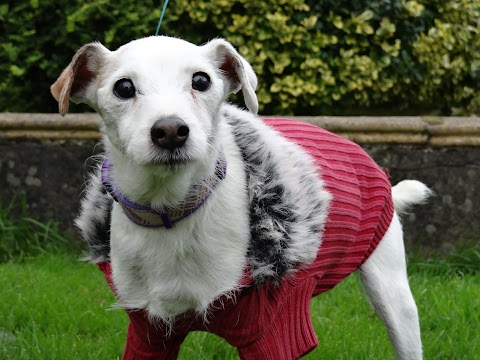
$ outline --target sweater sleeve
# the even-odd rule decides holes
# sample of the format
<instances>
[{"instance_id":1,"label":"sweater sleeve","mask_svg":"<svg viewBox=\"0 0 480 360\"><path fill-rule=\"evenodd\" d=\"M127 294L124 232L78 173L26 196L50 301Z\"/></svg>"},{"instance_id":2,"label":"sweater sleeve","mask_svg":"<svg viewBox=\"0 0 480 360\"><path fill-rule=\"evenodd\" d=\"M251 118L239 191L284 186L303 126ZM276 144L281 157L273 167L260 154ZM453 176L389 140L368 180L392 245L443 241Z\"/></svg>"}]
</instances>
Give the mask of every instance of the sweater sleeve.
<instances>
[{"instance_id":1,"label":"sweater sleeve","mask_svg":"<svg viewBox=\"0 0 480 360\"><path fill-rule=\"evenodd\" d=\"M310 302L317 280L313 277L309 277L299 280L295 277L286 277L279 286L268 282L259 287L253 287L243 292L236 298L234 306L227 308L209 324L209 331L221 336L231 345L237 347L240 359L245 360L255 360L259 359L272 360L292 360L297 359L314 349L317 345L317 339L310 318Z\"/></svg>"}]
</instances>

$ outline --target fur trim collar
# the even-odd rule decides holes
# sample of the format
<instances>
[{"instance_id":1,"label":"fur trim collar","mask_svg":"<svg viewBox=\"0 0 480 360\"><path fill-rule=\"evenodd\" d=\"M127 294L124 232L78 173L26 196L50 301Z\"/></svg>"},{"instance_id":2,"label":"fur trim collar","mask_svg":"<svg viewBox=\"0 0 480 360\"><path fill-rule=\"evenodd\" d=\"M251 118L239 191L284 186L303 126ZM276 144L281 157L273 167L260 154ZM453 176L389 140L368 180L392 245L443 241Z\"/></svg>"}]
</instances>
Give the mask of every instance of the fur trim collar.
<instances>
[{"instance_id":1,"label":"fur trim collar","mask_svg":"<svg viewBox=\"0 0 480 360\"><path fill-rule=\"evenodd\" d=\"M315 259L320 246L323 230L326 222L331 195L325 189L319 174L319 170L310 156L298 146L290 142L265 124L259 119L233 107L225 107L224 117L232 128L236 142L241 151L246 169L250 208L251 241L248 250L248 259L254 283L258 285L267 280L278 282L281 277L307 265ZM100 166L92 174L86 189L86 194L81 204L81 211L76 223L88 245L90 259L94 264L109 260L110 246L110 219L113 199L102 185Z\"/></svg>"},{"instance_id":2,"label":"fur trim collar","mask_svg":"<svg viewBox=\"0 0 480 360\"><path fill-rule=\"evenodd\" d=\"M235 139L242 153L247 172L247 188L249 192L251 237L248 253L248 259L255 284L259 284L267 280L278 281L281 277L309 264L314 260L320 247L323 230L326 222L331 195L326 191L319 174L320 170L311 157L297 145L289 141L257 118L232 107L224 115L228 123L232 126Z\"/></svg>"}]
</instances>

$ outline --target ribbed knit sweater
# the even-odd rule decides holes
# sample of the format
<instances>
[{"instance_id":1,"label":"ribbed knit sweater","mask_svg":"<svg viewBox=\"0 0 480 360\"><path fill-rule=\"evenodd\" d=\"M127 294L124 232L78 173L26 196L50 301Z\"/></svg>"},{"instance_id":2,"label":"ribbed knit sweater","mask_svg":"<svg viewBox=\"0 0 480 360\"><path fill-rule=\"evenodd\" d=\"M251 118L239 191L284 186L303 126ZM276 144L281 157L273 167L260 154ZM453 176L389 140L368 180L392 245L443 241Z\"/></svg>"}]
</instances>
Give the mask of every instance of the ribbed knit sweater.
<instances>
[{"instance_id":1,"label":"ribbed knit sweater","mask_svg":"<svg viewBox=\"0 0 480 360\"><path fill-rule=\"evenodd\" d=\"M371 255L388 228L394 211L391 196L391 186L385 173L358 145L312 125L285 119L264 119L265 123L278 131L285 137L299 145L314 158L320 169L319 174L332 198L320 248L315 261L292 275L285 276L278 286L268 281L260 286L248 286L237 294L234 301L222 298L214 304L207 323L192 314L186 314L177 319L169 335L163 323L150 324L143 310L127 312L130 318L124 360L173 359L177 357L180 345L189 332L199 330L213 332L237 348L241 359L289 360L301 357L317 346L317 339L310 320L310 298L332 288L355 270ZM110 263L101 263L100 267L112 287ZM247 276L244 283L249 284L253 281Z\"/></svg>"}]
</instances>

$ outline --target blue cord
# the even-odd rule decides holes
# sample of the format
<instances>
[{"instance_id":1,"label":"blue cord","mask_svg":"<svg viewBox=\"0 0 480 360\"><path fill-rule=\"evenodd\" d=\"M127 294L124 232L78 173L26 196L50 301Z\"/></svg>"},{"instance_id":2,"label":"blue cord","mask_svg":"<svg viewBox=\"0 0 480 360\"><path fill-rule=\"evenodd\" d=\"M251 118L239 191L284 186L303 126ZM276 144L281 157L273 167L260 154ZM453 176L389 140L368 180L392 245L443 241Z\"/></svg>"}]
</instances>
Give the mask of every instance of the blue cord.
<instances>
[{"instance_id":1,"label":"blue cord","mask_svg":"<svg viewBox=\"0 0 480 360\"><path fill-rule=\"evenodd\" d=\"M158 36L159 30L165 13L167 5L168 5L169 0L165 0L162 10L161 14L156 31L155 36Z\"/></svg>"}]
</instances>

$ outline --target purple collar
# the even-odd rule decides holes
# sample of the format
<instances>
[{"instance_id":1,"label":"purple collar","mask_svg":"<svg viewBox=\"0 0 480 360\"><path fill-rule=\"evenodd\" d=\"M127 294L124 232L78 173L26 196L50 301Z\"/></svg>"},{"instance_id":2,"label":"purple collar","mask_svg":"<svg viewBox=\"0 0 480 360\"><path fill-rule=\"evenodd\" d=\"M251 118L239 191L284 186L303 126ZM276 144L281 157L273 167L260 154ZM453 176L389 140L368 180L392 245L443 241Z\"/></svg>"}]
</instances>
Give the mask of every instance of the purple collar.
<instances>
[{"instance_id":1,"label":"purple collar","mask_svg":"<svg viewBox=\"0 0 480 360\"><path fill-rule=\"evenodd\" d=\"M204 181L200 184L193 185L183 202L177 207L167 207L159 211L155 210L148 206L136 204L124 196L110 177L109 173L111 165L107 157L104 159L101 170L102 176L102 182L106 190L110 193L114 200L119 203L127 217L135 224L146 227L164 227L168 229L172 228L175 223L187 217L201 207L206 201L220 181L224 179L226 175L227 166L225 157L222 152L217 162L214 175Z\"/></svg>"}]
</instances>

